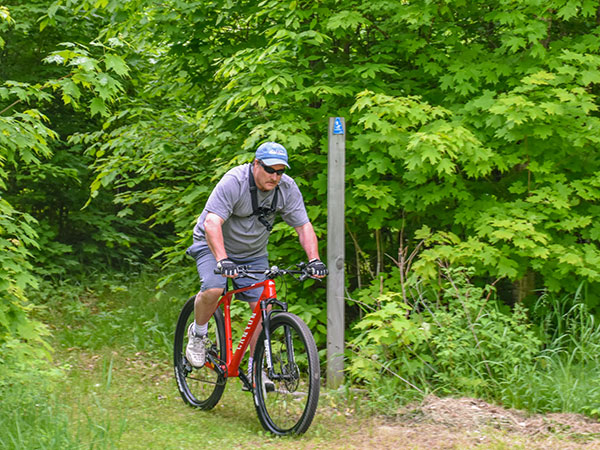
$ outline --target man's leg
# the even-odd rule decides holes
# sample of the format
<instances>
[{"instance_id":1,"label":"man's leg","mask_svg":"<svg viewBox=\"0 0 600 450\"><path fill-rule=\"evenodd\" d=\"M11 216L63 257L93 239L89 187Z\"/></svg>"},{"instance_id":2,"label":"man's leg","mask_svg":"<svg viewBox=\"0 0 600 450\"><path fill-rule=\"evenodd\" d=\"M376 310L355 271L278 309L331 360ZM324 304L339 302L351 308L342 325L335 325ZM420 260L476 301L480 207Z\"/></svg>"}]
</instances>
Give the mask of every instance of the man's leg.
<instances>
[{"instance_id":1,"label":"man's leg","mask_svg":"<svg viewBox=\"0 0 600 450\"><path fill-rule=\"evenodd\" d=\"M197 325L203 325L208 323L216 308L221 295L223 293L223 289L217 288L213 288L205 291L201 291L196 295L194 313L195 321Z\"/></svg>"},{"instance_id":2,"label":"man's leg","mask_svg":"<svg viewBox=\"0 0 600 450\"><path fill-rule=\"evenodd\" d=\"M186 349L186 357L192 366L197 367L202 367L205 362L206 352L205 350L208 339L207 335L207 325L217 306L220 297L226 284L225 279L219 275L214 273L216 262L208 247L202 247L196 249L195 257L199 276L201 281L202 287L201 291L196 295L194 306L194 321L190 326L188 330L188 343Z\"/></svg>"},{"instance_id":3,"label":"man's leg","mask_svg":"<svg viewBox=\"0 0 600 450\"><path fill-rule=\"evenodd\" d=\"M206 345L209 338L207 337L208 323L217 306L218 302L223 290L219 288L214 288L199 292L196 296L194 307L194 322L190 324L188 331L188 343L186 349L186 357L190 363L195 367L202 367L206 359Z\"/></svg>"}]
</instances>

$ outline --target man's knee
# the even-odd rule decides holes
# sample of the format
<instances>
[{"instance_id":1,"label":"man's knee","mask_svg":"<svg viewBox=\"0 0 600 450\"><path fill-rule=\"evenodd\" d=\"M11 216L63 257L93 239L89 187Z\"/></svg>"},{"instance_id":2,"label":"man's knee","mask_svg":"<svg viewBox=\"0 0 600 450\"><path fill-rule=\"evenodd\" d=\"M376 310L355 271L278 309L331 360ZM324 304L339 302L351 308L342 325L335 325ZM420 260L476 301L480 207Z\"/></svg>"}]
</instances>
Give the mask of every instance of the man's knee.
<instances>
[{"instance_id":1,"label":"man's knee","mask_svg":"<svg viewBox=\"0 0 600 450\"><path fill-rule=\"evenodd\" d=\"M200 303L208 306L212 305L218 301L223 292L223 289L218 288L206 289L208 290L197 292L195 303L196 305Z\"/></svg>"}]
</instances>

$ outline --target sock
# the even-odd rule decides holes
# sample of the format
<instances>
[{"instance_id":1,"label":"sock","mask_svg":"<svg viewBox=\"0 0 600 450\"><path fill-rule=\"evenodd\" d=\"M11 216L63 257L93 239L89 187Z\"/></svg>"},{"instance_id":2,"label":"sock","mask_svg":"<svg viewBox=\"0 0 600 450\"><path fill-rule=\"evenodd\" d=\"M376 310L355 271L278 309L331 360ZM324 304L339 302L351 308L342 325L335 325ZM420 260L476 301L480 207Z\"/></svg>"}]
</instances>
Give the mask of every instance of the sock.
<instances>
[{"instance_id":1,"label":"sock","mask_svg":"<svg viewBox=\"0 0 600 450\"><path fill-rule=\"evenodd\" d=\"M208 324L198 325L194 320L194 334L199 337L205 336L207 334Z\"/></svg>"}]
</instances>

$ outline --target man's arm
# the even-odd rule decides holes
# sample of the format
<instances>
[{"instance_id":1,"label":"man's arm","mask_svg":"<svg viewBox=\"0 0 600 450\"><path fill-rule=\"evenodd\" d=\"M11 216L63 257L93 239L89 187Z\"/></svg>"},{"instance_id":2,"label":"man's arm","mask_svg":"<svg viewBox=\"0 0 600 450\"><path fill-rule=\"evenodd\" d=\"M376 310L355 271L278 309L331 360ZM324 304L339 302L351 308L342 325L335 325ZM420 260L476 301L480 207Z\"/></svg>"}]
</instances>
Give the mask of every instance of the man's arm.
<instances>
[{"instance_id":1,"label":"man's arm","mask_svg":"<svg viewBox=\"0 0 600 450\"><path fill-rule=\"evenodd\" d=\"M208 245L216 260L219 261L227 258L227 254L224 246L224 242L222 230L222 225L224 221L221 217L216 214L208 212L204 224L205 235Z\"/></svg>"},{"instance_id":2,"label":"man's arm","mask_svg":"<svg viewBox=\"0 0 600 450\"><path fill-rule=\"evenodd\" d=\"M299 238L300 243L307 255L308 260L319 259L318 242L312 223L308 222L301 226L295 228Z\"/></svg>"},{"instance_id":3,"label":"man's arm","mask_svg":"<svg viewBox=\"0 0 600 450\"><path fill-rule=\"evenodd\" d=\"M233 278L237 277L238 274L237 267L231 260L229 260L224 246L224 242L222 230L222 225L225 221L221 217L213 213L208 213L204 223L205 234L208 245L217 262L216 268L220 271L221 275L226 277Z\"/></svg>"},{"instance_id":4,"label":"man's arm","mask_svg":"<svg viewBox=\"0 0 600 450\"><path fill-rule=\"evenodd\" d=\"M311 223L309 222L304 225L295 228L298 234L300 242L306 253L309 261L307 268L308 273L313 277L318 278L322 278L329 274L325 264L320 260L318 250L318 241Z\"/></svg>"}]
</instances>

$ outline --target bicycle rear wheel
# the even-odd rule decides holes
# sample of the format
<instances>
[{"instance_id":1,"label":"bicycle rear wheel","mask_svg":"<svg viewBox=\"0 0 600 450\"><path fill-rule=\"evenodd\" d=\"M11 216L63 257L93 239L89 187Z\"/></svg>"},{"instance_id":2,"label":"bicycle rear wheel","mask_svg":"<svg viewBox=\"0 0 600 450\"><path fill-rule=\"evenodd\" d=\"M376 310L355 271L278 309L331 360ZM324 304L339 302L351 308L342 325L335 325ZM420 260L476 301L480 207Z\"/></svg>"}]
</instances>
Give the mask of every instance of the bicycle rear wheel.
<instances>
[{"instance_id":1,"label":"bicycle rear wheel","mask_svg":"<svg viewBox=\"0 0 600 450\"><path fill-rule=\"evenodd\" d=\"M186 303L181 312L176 326L174 344L174 371L179 391L184 401L191 406L202 409L211 409L217 404L223 393L226 381L226 377L218 373L210 362L209 354L216 359L224 361L226 356L224 321L222 311L217 309L208 323L208 336L211 341L207 348L207 362L202 368L195 368L188 362L185 356L185 352L188 339L188 328L194 319L194 295Z\"/></svg>"},{"instance_id":2,"label":"bicycle rear wheel","mask_svg":"<svg viewBox=\"0 0 600 450\"><path fill-rule=\"evenodd\" d=\"M267 358L265 348L265 333L262 331L255 350L253 370L255 405L260 422L266 430L277 435L302 434L308 429L314 417L317 408L320 386L320 367L317 349L312 335L306 324L296 315L284 311L272 316L269 327L272 355L274 389L266 386L261 371L267 371Z\"/></svg>"}]
</instances>

